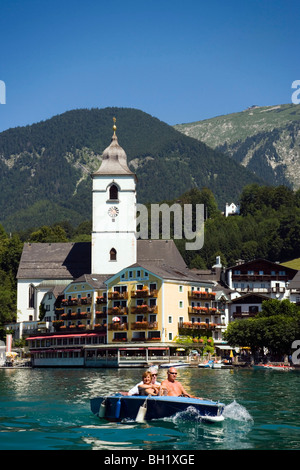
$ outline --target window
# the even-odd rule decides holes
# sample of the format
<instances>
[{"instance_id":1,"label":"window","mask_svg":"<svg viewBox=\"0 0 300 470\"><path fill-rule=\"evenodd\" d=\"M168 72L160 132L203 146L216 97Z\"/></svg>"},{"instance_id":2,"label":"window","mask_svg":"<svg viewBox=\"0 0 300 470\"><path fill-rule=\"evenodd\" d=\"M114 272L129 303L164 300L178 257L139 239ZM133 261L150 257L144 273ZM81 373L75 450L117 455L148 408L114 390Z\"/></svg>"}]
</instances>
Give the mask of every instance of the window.
<instances>
[{"instance_id":1,"label":"window","mask_svg":"<svg viewBox=\"0 0 300 470\"><path fill-rule=\"evenodd\" d=\"M252 270L248 270L248 275L254 275L254 271Z\"/></svg>"},{"instance_id":2,"label":"window","mask_svg":"<svg viewBox=\"0 0 300 470\"><path fill-rule=\"evenodd\" d=\"M257 313L259 309L258 310L258 306L249 306L249 313L253 313L251 314Z\"/></svg>"},{"instance_id":3,"label":"window","mask_svg":"<svg viewBox=\"0 0 300 470\"><path fill-rule=\"evenodd\" d=\"M114 184L113 183L110 187L109 192L109 199L112 200L118 200L118 189L116 185Z\"/></svg>"},{"instance_id":4,"label":"window","mask_svg":"<svg viewBox=\"0 0 300 470\"><path fill-rule=\"evenodd\" d=\"M168 323L171 324L172 322L172 316L168 316Z\"/></svg>"},{"instance_id":5,"label":"window","mask_svg":"<svg viewBox=\"0 0 300 470\"><path fill-rule=\"evenodd\" d=\"M179 301L179 308L183 308L183 301Z\"/></svg>"},{"instance_id":6,"label":"window","mask_svg":"<svg viewBox=\"0 0 300 470\"><path fill-rule=\"evenodd\" d=\"M117 257L117 252L113 247L110 251L110 261L116 261Z\"/></svg>"},{"instance_id":7,"label":"window","mask_svg":"<svg viewBox=\"0 0 300 470\"><path fill-rule=\"evenodd\" d=\"M173 333L169 332L171 333L168 333L168 337L169 341L172 341L173 337Z\"/></svg>"},{"instance_id":8,"label":"window","mask_svg":"<svg viewBox=\"0 0 300 470\"><path fill-rule=\"evenodd\" d=\"M183 291L183 287L181 284L179 287L179 292L182 293Z\"/></svg>"},{"instance_id":9,"label":"window","mask_svg":"<svg viewBox=\"0 0 300 470\"><path fill-rule=\"evenodd\" d=\"M31 285L29 287L29 300L28 304L29 308L35 308L35 300L34 291L34 287L35 286Z\"/></svg>"}]
</instances>

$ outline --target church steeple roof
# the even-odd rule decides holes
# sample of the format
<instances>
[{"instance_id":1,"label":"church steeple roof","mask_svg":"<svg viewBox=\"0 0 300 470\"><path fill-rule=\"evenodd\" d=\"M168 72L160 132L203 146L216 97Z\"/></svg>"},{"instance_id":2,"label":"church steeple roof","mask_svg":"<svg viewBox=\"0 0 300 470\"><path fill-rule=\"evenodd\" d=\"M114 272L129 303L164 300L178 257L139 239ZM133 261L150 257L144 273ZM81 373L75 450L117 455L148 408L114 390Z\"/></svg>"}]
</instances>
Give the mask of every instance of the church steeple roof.
<instances>
[{"instance_id":1,"label":"church steeple roof","mask_svg":"<svg viewBox=\"0 0 300 470\"><path fill-rule=\"evenodd\" d=\"M116 133L116 127L115 123L117 119L113 118L114 122L113 130L114 130L110 145L103 151L102 158L102 162L99 169L92 175L134 175L134 173L128 168L127 163L127 156L123 148L119 145L118 140Z\"/></svg>"}]
</instances>

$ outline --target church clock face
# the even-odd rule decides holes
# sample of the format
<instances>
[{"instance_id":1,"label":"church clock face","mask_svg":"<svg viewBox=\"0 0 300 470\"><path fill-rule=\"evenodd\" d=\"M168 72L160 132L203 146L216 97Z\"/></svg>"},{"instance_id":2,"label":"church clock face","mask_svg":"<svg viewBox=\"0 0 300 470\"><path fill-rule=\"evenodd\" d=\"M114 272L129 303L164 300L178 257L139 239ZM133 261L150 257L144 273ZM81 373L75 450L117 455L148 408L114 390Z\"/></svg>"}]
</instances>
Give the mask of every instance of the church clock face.
<instances>
[{"instance_id":1,"label":"church clock face","mask_svg":"<svg viewBox=\"0 0 300 470\"><path fill-rule=\"evenodd\" d=\"M119 213L119 209L116 207L115 206L111 207L108 211L108 215L113 218L116 218L117 217Z\"/></svg>"}]
</instances>

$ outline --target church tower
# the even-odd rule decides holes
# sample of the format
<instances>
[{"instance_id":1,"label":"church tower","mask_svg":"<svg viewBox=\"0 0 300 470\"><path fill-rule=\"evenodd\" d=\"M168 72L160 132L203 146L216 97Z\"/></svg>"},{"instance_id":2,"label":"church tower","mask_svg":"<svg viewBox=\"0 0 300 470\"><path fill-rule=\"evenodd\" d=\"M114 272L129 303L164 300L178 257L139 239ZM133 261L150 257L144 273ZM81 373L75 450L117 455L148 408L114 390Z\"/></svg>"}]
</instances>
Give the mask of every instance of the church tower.
<instances>
[{"instance_id":1,"label":"church tower","mask_svg":"<svg viewBox=\"0 0 300 470\"><path fill-rule=\"evenodd\" d=\"M127 157L125 152L118 142L116 134L116 127L114 118L113 134L110 145L103 151L101 167L92 176L92 261L91 266L93 274L114 274L124 268L136 262L137 254L136 229L136 175L127 167Z\"/></svg>"}]
</instances>

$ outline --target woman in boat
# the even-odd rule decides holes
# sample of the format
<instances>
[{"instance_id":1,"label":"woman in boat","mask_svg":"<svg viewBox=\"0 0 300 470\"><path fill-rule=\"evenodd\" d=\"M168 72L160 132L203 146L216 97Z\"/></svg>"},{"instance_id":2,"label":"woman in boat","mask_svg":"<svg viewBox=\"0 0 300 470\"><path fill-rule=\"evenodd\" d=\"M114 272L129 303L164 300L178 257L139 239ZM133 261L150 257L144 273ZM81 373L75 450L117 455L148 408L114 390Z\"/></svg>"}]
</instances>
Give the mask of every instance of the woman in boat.
<instances>
[{"instance_id":1,"label":"woman in boat","mask_svg":"<svg viewBox=\"0 0 300 470\"><path fill-rule=\"evenodd\" d=\"M158 368L155 366L150 366L147 370L147 372L150 372L151 376L151 383L155 385L160 386L160 382L157 381L157 376ZM131 389L130 389L128 393L125 393L130 396L133 395L139 395L139 391L138 386L143 384L143 381L142 381L137 384Z\"/></svg>"},{"instance_id":2,"label":"woman in boat","mask_svg":"<svg viewBox=\"0 0 300 470\"><path fill-rule=\"evenodd\" d=\"M160 386L151 383L151 381L152 377L150 372L146 371L147 372L144 372L142 377L143 381L143 383L138 385L139 395L159 395L160 390Z\"/></svg>"}]
</instances>

